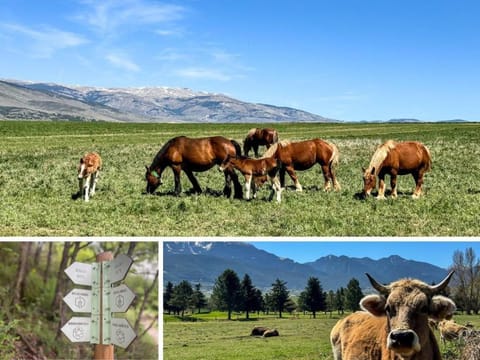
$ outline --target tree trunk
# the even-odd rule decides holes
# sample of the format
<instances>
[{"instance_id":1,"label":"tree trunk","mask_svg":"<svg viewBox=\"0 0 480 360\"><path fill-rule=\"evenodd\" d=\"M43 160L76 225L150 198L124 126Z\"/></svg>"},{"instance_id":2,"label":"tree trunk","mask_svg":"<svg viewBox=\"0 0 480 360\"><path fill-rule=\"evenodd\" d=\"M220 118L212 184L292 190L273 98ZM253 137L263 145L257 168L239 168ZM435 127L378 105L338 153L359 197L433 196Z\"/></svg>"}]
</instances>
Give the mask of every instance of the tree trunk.
<instances>
[{"instance_id":1,"label":"tree trunk","mask_svg":"<svg viewBox=\"0 0 480 360\"><path fill-rule=\"evenodd\" d=\"M141 317L146 306L148 299L149 296L151 292L155 287L157 285L159 273L159 270L157 270L153 281L149 288L145 289L142 303L135 323L134 329L137 334L140 325ZM182 319L183 317L183 309L182 311Z\"/></svg>"},{"instance_id":2,"label":"tree trunk","mask_svg":"<svg viewBox=\"0 0 480 360\"><path fill-rule=\"evenodd\" d=\"M51 265L52 251L53 246L53 242L49 242L48 250L47 259L46 265L44 273L43 280L44 286L47 282L50 270Z\"/></svg>"},{"instance_id":3,"label":"tree trunk","mask_svg":"<svg viewBox=\"0 0 480 360\"><path fill-rule=\"evenodd\" d=\"M68 263L69 256L68 256L71 245L71 242L65 242L63 250L62 257L57 275L57 282L56 286L54 299L52 305L52 312L54 319L58 315L60 315L59 324L57 331L56 340L61 336L61 328L64 322L65 312L62 299L65 292L66 276L64 273Z\"/></svg>"},{"instance_id":4,"label":"tree trunk","mask_svg":"<svg viewBox=\"0 0 480 360\"><path fill-rule=\"evenodd\" d=\"M28 274L28 263L29 253L31 248L32 242L21 242L20 245L20 251L19 262L16 276L14 293L13 302L14 308L18 305L23 297L24 293L26 278Z\"/></svg>"},{"instance_id":5,"label":"tree trunk","mask_svg":"<svg viewBox=\"0 0 480 360\"><path fill-rule=\"evenodd\" d=\"M40 257L43 246L43 242L38 242L35 250L33 264L36 268L39 268L40 261Z\"/></svg>"}]
</instances>

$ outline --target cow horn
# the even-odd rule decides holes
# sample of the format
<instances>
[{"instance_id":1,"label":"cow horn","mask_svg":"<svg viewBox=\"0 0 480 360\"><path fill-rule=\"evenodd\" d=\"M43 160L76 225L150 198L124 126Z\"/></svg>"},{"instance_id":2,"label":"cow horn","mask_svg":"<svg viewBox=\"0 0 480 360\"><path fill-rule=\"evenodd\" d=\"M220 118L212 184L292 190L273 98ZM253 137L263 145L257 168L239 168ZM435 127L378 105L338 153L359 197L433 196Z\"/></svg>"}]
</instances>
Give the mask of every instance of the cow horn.
<instances>
[{"instance_id":1,"label":"cow horn","mask_svg":"<svg viewBox=\"0 0 480 360\"><path fill-rule=\"evenodd\" d=\"M429 287L432 293L435 294L441 292L448 284L451 278L454 273L453 269L446 277L444 280L442 280L439 284L432 286Z\"/></svg>"},{"instance_id":2,"label":"cow horn","mask_svg":"<svg viewBox=\"0 0 480 360\"><path fill-rule=\"evenodd\" d=\"M382 294L387 295L389 294L389 288L379 283L371 276L367 273L365 273L369 280L372 286L378 291Z\"/></svg>"}]
</instances>

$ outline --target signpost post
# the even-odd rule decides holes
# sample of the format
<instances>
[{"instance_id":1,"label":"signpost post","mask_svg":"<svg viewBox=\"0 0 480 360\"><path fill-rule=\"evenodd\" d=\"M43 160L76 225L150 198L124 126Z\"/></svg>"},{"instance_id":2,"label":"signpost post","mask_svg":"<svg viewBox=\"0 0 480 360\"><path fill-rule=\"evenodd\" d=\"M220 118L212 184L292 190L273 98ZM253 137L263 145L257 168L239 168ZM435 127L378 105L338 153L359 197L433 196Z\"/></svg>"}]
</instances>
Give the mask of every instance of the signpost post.
<instances>
[{"instance_id":1,"label":"signpost post","mask_svg":"<svg viewBox=\"0 0 480 360\"><path fill-rule=\"evenodd\" d=\"M126 312L136 295L124 284L112 288L112 285L124 279L134 261L126 255L119 255L114 259L111 252L104 252L97 255L95 264L88 264L75 262L64 271L75 285L91 286L91 290L74 288L64 298L65 302L74 313L91 313L91 317L72 317L61 329L71 342L88 342L95 344L94 359L114 360L114 345L126 348L135 339L136 334L126 319L112 317L112 312Z\"/></svg>"}]
</instances>

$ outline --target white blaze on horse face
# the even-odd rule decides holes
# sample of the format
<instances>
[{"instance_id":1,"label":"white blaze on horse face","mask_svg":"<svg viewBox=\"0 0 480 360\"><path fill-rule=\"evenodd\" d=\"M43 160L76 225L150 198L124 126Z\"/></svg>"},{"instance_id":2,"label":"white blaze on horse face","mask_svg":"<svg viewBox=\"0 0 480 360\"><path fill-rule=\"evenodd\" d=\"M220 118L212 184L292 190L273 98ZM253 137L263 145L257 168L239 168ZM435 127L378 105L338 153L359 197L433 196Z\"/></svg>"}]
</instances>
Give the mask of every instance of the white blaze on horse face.
<instances>
[{"instance_id":1,"label":"white blaze on horse face","mask_svg":"<svg viewBox=\"0 0 480 360\"><path fill-rule=\"evenodd\" d=\"M83 161L79 166L78 173L78 179L83 179L85 175L86 165Z\"/></svg>"}]
</instances>

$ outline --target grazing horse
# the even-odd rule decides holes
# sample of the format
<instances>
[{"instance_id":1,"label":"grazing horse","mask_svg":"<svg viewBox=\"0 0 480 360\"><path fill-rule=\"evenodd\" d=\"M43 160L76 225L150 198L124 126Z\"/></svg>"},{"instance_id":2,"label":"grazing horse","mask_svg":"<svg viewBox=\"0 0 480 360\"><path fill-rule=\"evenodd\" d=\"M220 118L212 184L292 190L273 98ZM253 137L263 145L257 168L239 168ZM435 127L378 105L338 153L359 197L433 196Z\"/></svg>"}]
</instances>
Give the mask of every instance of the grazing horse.
<instances>
[{"instance_id":1,"label":"grazing horse","mask_svg":"<svg viewBox=\"0 0 480 360\"><path fill-rule=\"evenodd\" d=\"M333 186L334 190L340 190L340 185L336 179L333 167L338 164L339 154L337 147L335 145L320 139L313 139L298 142L282 141L271 146L263 156L268 157L272 156L279 160L281 164L280 172L280 181L282 188L285 187L285 172L287 172L294 183L297 191L302 191L302 187L294 170L306 170L318 163L321 167L325 181L323 190L327 191L331 189L330 182Z\"/></svg>"},{"instance_id":2,"label":"grazing horse","mask_svg":"<svg viewBox=\"0 0 480 360\"><path fill-rule=\"evenodd\" d=\"M250 200L250 191L252 187L252 179L254 179L253 183L253 198L256 198L256 186L258 182L254 180L258 177L261 179L268 175L272 185L272 192L270 196L270 201L273 197L274 193L276 193L277 202L281 202L281 194L282 190L277 176L278 169L280 164L275 158L271 157L266 158L254 159L242 156L234 157L227 156L220 167L221 172L232 168L239 170L243 175L245 179L246 199Z\"/></svg>"},{"instance_id":3,"label":"grazing horse","mask_svg":"<svg viewBox=\"0 0 480 360\"><path fill-rule=\"evenodd\" d=\"M255 158L259 156L258 151L259 146L264 145L268 149L272 145L278 142L278 133L275 129L271 128L266 128L262 129L258 128L253 128L249 130L249 131L244 141L244 155L247 156L251 148L253 148L255 154Z\"/></svg>"},{"instance_id":4,"label":"grazing horse","mask_svg":"<svg viewBox=\"0 0 480 360\"><path fill-rule=\"evenodd\" d=\"M378 175L379 181L379 186L377 199L385 199L385 176L390 174L392 191L391 194L393 198L397 198L397 175L412 174L416 183L416 187L411 198L418 198L421 194L424 174L431 169L432 161L429 150L420 142L397 142L389 140L378 147L373 155L367 170L363 168L363 175L364 187L363 192L364 196L370 195L372 189L376 188L376 178Z\"/></svg>"},{"instance_id":5,"label":"grazing horse","mask_svg":"<svg viewBox=\"0 0 480 360\"><path fill-rule=\"evenodd\" d=\"M147 182L146 192L152 195L161 184L161 177L163 172L166 167L171 167L174 174L175 188L175 194L178 196L181 192L180 174L183 169L192 184L194 192L201 193L202 191L198 182L193 172L202 172L210 169L215 165L220 165L227 156L235 156L241 154L241 149L239 144L235 141L220 136L216 136L203 138L189 138L184 136L180 136L169 140L158 152L150 166L146 166L146 171L145 178ZM234 198L243 198L242 188L234 171L230 169L224 170L225 180L225 186L223 192L226 197L230 197L231 193L231 182L234 181Z\"/></svg>"},{"instance_id":6,"label":"grazing horse","mask_svg":"<svg viewBox=\"0 0 480 360\"><path fill-rule=\"evenodd\" d=\"M99 176L99 172L102 165L102 161L100 156L96 152L91 152L82 157L78 166L78 170L79 194L84 200L88 202L90 196L94 195L97 181Z\"/></svg>"}]
</instances>

